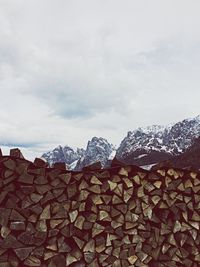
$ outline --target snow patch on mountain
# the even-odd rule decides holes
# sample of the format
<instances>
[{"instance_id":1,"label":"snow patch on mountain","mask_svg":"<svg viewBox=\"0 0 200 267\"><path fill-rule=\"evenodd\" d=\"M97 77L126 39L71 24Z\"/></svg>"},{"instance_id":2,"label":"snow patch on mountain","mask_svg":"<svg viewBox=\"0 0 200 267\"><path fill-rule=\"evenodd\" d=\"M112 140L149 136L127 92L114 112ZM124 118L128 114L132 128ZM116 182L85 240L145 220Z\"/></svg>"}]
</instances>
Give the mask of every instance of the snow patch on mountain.
<instances>
[{"instance_id":1,"label":"snow patch on mountain","mask_svg":"<svg viewBox=\"0 0 200 267\"><path fill-rule=\"evenodd\" d=\"M157 164L148 164L150 165L139 166L142 168L146 170L150 170L152 167L156 165Z\"/></svg>"},{"instance_id":2,"label":"snow patch on mountain","mask_svg":"<svg viewBox=\"0 0 200 267\"><path fill-rule=\"evenodd\" d=\"M113 150L108 158L108 160L113 160L116 154L116 150L113 146Z\"/></svg>"},{"instance_id":3,"label":"snow patch on mountain","mask_svg":"<svg viewBox=\"0 0 200 267\"><path fill-rule=\"evenodd\" d=\"M68 166L69 171L70 170L74 170L77 164L78 160L76 160L73 162L69 165Z\"/></svg>"},{"instance_id":4,"label":"snow patch on mountain","mask_svg":"<svg viewBox=\"0 0 200 267\"><path fill-rule=\"evenodd\" d=\"M146 154L142 154L138 156L133 159L139 159L144 157L148 155Z\"/></svg>"}]
</instances>

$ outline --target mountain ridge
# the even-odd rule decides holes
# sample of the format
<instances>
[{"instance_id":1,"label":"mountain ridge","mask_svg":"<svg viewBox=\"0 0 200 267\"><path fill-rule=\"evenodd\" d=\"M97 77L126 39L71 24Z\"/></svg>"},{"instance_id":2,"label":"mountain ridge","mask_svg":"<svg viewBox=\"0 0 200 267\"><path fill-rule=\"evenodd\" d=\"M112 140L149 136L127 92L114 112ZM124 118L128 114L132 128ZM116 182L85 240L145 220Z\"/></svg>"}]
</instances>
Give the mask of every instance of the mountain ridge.
<instances>
[{"instance_id":1,"label":"mountain ridge","mask_svg":"<svg viewBox=\"0 0 200 267\"><path fill-rule=\"evenodd\" d=\"M154 125L153 127L139 128L133 131L129 131L126 137L122 141L118 149L116 154L117 158L121 160L130 164L135 164L140 166L150 164L157 163L160 161L166 160L172 156L178 155L184 152L200 134L200 116L184 120L176 123L165 126ZM142 155L144 156L138 160L138 159Z\"/></svg>"},{"instance_id":2,"label":"mountain ridge","mask_svg":"<svg viewBox=\"0 0 200 267\"><path fill-rule=\"evenodd\" d=\"M161 125L155 125L144 127L139 127L132 131L129 131L117 148L106 140L105 138L99 137L94 137L89 141L88 141L86 149L80 148L74 149L68 146L59 146L53 150L43 154L42 157L46 159L51 165L55 162L65 162L69 169L80 170L84 167L98 161L101 163L102 167L108 166L111 164L111 160L115 157L122 162L129 164L134 164L140 166L156 164L161 161L165 161L184 152L189 147L192 145L193 140L200 136L200 114L196 117L187 119L174 123L165 126Z\"/></svg>"},{"instance_id":3,"label":"mountain ridge","mask_svg":"<svg viewBox=\"0 0 200 267\"><path fill-rule=\"evenodd\" d=\"M199 170L200 168L200 137L198 137L198 138L194 140L191 146L187 148L185 152L179 155L172 157L165 161L161 161L161 162L153 166L152 169L155 170L163 167L163 166L167 167L171 167L183 169L188 169Z\"/></svg>"}]
</instances>

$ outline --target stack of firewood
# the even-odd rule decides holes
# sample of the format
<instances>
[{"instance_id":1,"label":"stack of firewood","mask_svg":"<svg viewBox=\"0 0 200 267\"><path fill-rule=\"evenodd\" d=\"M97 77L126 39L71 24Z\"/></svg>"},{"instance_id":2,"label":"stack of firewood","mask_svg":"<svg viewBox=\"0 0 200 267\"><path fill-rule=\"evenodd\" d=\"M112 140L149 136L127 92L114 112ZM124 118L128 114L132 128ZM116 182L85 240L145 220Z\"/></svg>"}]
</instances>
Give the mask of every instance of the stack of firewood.
<instances>
[{"instance_id":1,"label":"stack of firewood","mask_svg":"<svg viewBox=\"0 0 200 267\"><path fill-rule=\"evenodd\" d=\"M0 267L19 267L28 266L59 267L70 266L82 267L86 266L91 267L105 266L109 267L148 266L185 266L189 267L200 266L200 173L175 169L160 169L156 171L146 171L134 166L120 166L112 167L106 170L91 170L87 168L81 172L66 171L63 164L58 164L50 169L44 161L37 159L33 163L25 160L19 150L11 150L10 156L0 156Z\"/></svg>"}]
</instances>

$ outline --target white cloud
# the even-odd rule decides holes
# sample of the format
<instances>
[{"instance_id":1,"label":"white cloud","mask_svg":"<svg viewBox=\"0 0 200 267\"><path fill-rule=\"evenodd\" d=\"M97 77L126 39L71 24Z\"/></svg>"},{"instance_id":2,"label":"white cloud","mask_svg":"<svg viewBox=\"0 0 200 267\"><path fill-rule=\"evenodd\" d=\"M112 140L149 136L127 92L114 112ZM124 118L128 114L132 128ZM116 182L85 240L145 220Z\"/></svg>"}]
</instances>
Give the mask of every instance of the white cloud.
<instances>
[{"instance_id":1,"label":"white cloud","mask_svg":"<svg viewBox=\"0 0 200 267\"><path fill-rule=\"evenodd\" d=\"M37 0L1 0L0 5L0 91L1 95L0 112L0 139L2 144L13 144L25 146L34 151L42 149L51 149L54 145L61 144L84 146L93 135L104 136L117 145L128 131L140 125L160 123L164 124L187 117L196 116L199 112L199 102L200 92L198 87L199 83L200 38L198 26L200 22L199 12L200 8L200 2L196 0L189 1L185 0L152 1L138 0L134 1L110 0L60 0L56 1L48 0L41 1Z\"/></svg>"}]
</instances>

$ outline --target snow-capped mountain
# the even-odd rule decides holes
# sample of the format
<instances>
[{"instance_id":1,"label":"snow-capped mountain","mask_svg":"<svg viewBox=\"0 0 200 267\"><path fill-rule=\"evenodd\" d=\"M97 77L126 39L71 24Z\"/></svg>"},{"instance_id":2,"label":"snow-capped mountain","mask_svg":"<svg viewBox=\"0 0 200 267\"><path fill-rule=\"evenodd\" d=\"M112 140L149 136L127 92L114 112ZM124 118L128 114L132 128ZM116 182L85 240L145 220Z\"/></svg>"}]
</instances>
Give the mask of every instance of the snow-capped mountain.
<instances>
[{"instance_id":1,"label":"snow-capped mountain","mask_svg":"<svg viewBox=\"0 0 200 267\"><path fill-rule=\"evenodd\" d=\"M199 136L200 136L200 116L190 119L186 119L182 121L168 126L164 126L154 125L149 127L143 128L139 128L131 132L129 131L126 137L122 141L116 153L116 157L121 160L125 161L128 163L134 163L138 165L143 165L155 163L169 158L173 155L177 155L185 151L191 145L193 140Z\"/></svg>"},{"instance_id":2,"label":"snow-capped mountain","mask_svg":"<svg viewBox=\"0 0 200 267\"><path fill-rule=\"evenodd\" d=\"M152 165L162 161L165 161L169 159L173 156L179 155L185 151L189 147L190 147L194 139L200 136L200 116L190 119L186 119L180 122L166 126L155 125L137 129L132 131L129 131L127 135L122 141L120 145L117 149L105 139L101 137L94 137L89 141L85 150L78 148L74 149L68 146L63 147L59 146L52 151L45 153L42 157L46 159L51 165L55 162L65 162L70 170L79 170L100 160L102 167L109 167L115 155L117 159L127 164L134 164L140 166Z\"/></svg>"},{"instance_id":3,"label":"snow-capped mountain","mask_svg":"<svg viewBox=\"0 0 200 267\"><path fill-rule=\"evenodd\" d=\"M59 146L57 147L53 150L43 154L42 157L43 158L51 165L56 162L65 162L69 170L81 170L82 168L98 161L100 161L100 162L103 168L104 167L108 160L112 160L115 156L116 150L112 144L111 144L105 139L101 137L100 138L96 137L93 137L90 142L89 140L87 146L86 150L78 148L75 149L68 146L63 146L65 147Z\"/></svg>"},{"instance_id":4,"label":"snow-capped mountain","mask_svg":"<svg viewBox=\"0 0 200 267\"><path fill-rule=\"evenodd\" d=\"M93 137L90 142L89 140L87 146L85 153L81 159L79 159L75 168L75 170L80 170L84 167L92 164L99 161L103 167L105 166L108 160L112 160L114 158L116 149L115 149L113 145L111 144L105 139L101 137L100 138L96 137Z\"/></svg>"},{"instance_id":5,"label":"snow-capped mountain","mask_svg":"<svg viewBox=\"0 0 200 267\"><path fill-rule=\"evenodd\" d=\"M69 169L74 169L75 166L79 159L83 157L85 153L85 150L81 148L74 148L67 146L61 147L63 146L59 146L54 149L53 150L43 154L42 157L43 158L51 165L56 162L65 162Z\"/></svg>"}]
</instances>

